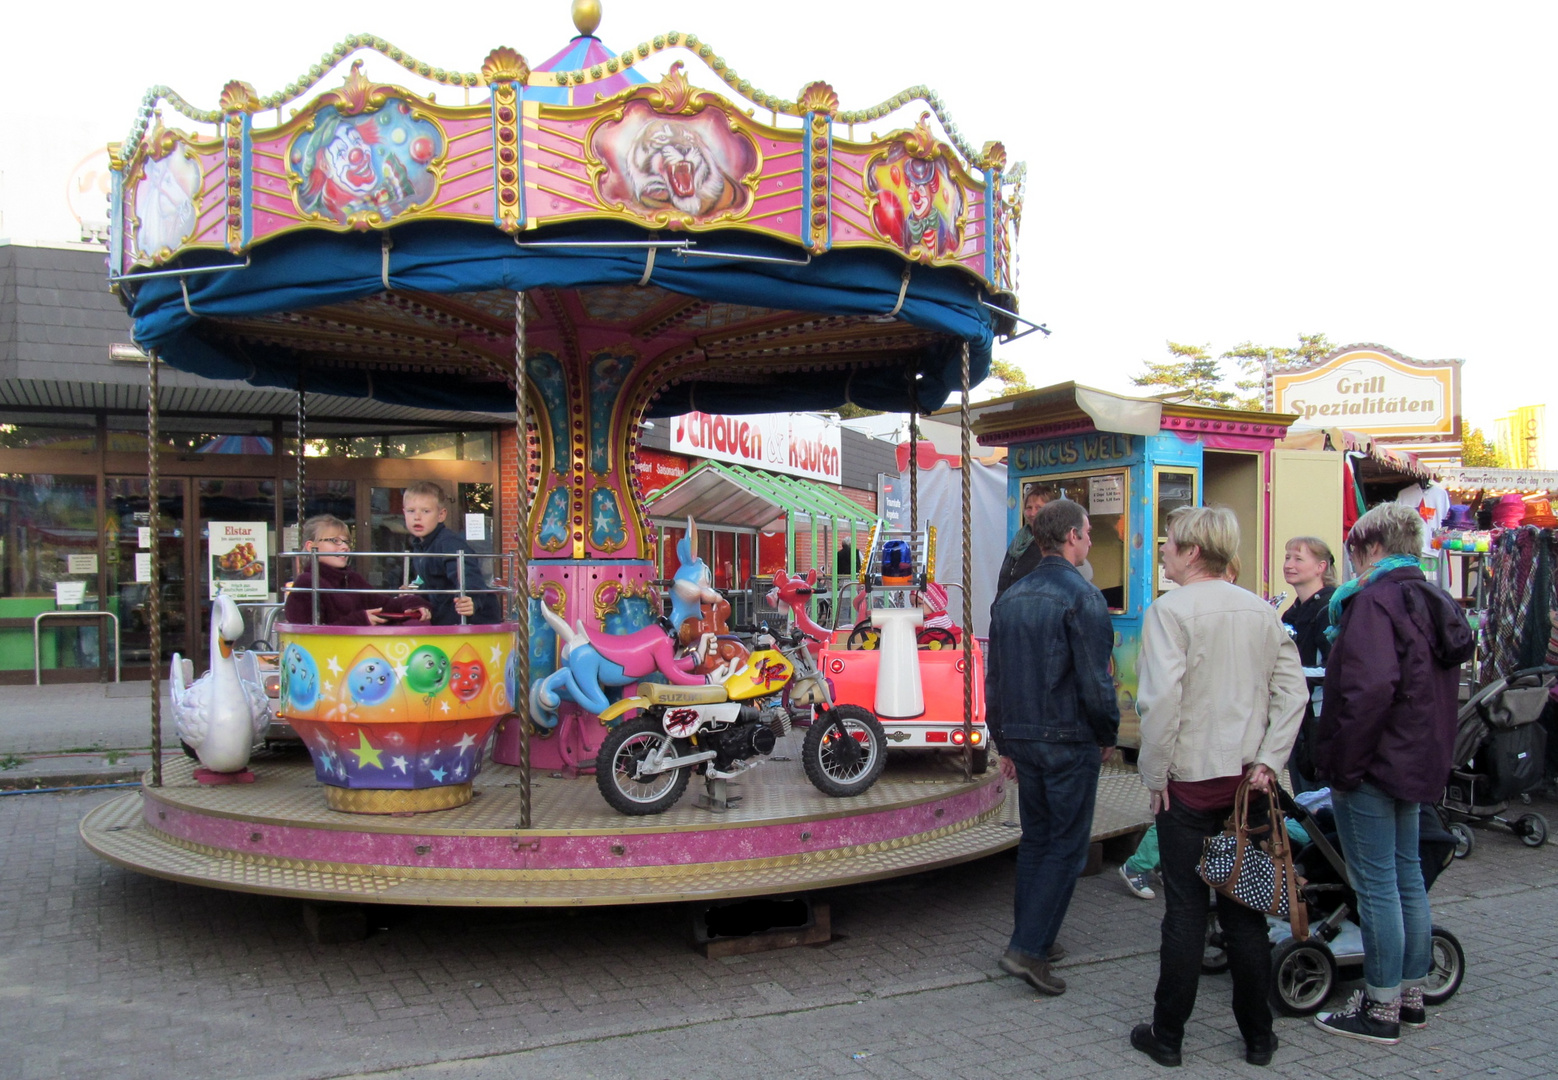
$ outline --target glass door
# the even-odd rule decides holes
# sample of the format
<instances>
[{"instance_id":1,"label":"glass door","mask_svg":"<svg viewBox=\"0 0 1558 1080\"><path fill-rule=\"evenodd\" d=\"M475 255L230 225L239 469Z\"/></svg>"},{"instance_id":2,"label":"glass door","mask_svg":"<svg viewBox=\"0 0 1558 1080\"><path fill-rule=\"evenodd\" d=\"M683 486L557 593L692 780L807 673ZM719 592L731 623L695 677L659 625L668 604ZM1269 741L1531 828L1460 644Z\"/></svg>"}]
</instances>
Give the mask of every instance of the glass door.
<instances>
[{"instance_id":1,"label":"glass door","mask_svg":"<svg viewBox=\"0 0 1558 1080\"><path fill-rule=\"evenodd\" d=\"M189 480L178 478L161 479L157 522L152 521L148 497L148 480L143 477L107 477L105 493L107 584L111 608L120 619L122 659L126 679L134 669L147 670L150 656L150 610L149 555L154 542L159 556L161 649L163 662L175 651L194 659L198 670L207 663L200 650L192 648L187 632L189 619L187 586L186 511Z\"/></svg>"}]
</instances>

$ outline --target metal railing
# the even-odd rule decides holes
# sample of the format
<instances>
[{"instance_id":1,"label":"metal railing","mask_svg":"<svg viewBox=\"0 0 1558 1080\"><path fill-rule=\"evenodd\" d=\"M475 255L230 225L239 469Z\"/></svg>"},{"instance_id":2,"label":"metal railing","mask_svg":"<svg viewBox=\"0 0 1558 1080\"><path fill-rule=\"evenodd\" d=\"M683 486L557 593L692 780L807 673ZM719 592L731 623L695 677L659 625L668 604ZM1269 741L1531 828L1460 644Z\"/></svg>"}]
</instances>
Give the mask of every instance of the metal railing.
<instances>
[{"instance_id":1,"label":"metal railing","mask_svg":"<svg viewBox=\"0 0 1558 1080\"><path fill-rule=\"evenodd\" d=\"M320 596L330 594L372 595L395 597L408 595L425 596L451 595L457 597L495 595L508 600L505 606L500 599L500 620L505 611L518 613L518 584L514 581L517 556L513 553L494 554L469 551L420 553L416 552L372 552L294 551L281 553L279 558L294 558L307 565L311 580L303 589L311 594L312 625L320 625ZM319 586L319 559L333 557L344 554L351 559L395 559L403 561L402 586L389 588L349 589L324 588ZM432 589L413 585L410 579L413 560L424 558L457 559L457 583L454 589ZM510 584L473 590L466 587L467 559L501 564L504 570L502 578ZM461 615L459 625L468 625L468 617Z\"/></svg>"},{"instance_id":2,"label":"metal railing","mask_svg":"<svg viewBox=\"0 0 1558 1080\"><path fill-rule=\"evenodd\" d=\"M113 612L107 611L81 610L83 611L54 611L38 613L34 618L33 634L35 669L35 685L41 685L41 622L47 618L64 618L83 619L106 618L111 621L115 656L115 683L121 682L121 647L118 617Z\"/></svg>"}]
</instances>

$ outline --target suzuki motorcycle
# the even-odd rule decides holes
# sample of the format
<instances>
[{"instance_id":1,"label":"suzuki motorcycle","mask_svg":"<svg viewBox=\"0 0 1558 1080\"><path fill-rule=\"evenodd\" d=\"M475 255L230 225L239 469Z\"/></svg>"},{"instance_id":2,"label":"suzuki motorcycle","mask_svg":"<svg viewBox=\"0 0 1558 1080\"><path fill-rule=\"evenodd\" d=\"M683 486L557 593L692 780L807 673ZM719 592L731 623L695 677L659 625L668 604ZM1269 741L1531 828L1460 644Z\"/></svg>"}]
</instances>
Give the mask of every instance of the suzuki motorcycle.
<instances>
[{"instance_id":1,"label":"suzuki motorcycle","mask_svg":"<svg viewBox=\"0 0 1558 1080\"><path fill-rule=\"evenodd\" d=\"M797 629L786 640L778 640L764 626L745 665L716 685L690 687L641 682L638 695L620 700L600 715L607 723L636 708L639 716L619 723L603 742L596 759L596 782L607 803L625 815L647 815L663 812L681 799L695 770L709 782L732 779L757 766L791 730L791 709L811 708L813 719L803 744L803 767L810 782L830 797L861 795L875 783L885 766L885 732L874 714L864 707L833 704L830 685L818 669L806 644L807 636Z\"/></svg>"}]
</instances>

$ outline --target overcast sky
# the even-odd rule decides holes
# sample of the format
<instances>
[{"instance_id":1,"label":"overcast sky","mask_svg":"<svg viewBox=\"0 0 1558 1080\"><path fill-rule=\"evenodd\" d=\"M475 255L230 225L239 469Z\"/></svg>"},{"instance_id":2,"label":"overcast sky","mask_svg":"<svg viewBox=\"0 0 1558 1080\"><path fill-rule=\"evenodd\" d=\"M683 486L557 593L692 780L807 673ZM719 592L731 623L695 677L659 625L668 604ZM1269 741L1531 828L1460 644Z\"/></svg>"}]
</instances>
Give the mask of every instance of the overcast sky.
<instances>
[{"instance_id":1,"label":"overcast sky","mask_svg":"<svg viewBox=\"0 0 1558 1080\"><path fill-rule=\"evenodd\" d=\"M868 106L920 82L937 89L970 143L999 138L1030 169L1019 254L1021 311L1054 330L996 350L1024 367L1035 386L1072 379L1125 392L1143 360L1163 358L1167 339L1225 350L1243 341L1293 345L1299 332L1325 332L1334 343L1378 342L1417 359L1464 358L1463 413L1479 426L1518 404L1548 403L1558 428L1558 349L1550 319L1558 292L1558 66L1552 59L1558 4L1322 3L877 3L846 0L670 5L639 0L607 0L599 37L616 52L671 29L697 33L754 85L789 98L815 77L831 81L847 109ZM164 83L201 108L212 108L226 79L243 78L265 94L293 80L347 33L377 33L432 65L476 71L490 47L507 43L539 63L572 36L568 0L436 5L386 2L351 10L281 2L223 8L78 2L18 5L8 13L0 139L0 235L20 240L74 240L66 183L79 160L127 132L145 88ZM426 88L384 60L368 71ZM723 90L711 73L689 61L694 82ZM908 126L917 106L874 128Z\"/></svg>"}]
</instances>

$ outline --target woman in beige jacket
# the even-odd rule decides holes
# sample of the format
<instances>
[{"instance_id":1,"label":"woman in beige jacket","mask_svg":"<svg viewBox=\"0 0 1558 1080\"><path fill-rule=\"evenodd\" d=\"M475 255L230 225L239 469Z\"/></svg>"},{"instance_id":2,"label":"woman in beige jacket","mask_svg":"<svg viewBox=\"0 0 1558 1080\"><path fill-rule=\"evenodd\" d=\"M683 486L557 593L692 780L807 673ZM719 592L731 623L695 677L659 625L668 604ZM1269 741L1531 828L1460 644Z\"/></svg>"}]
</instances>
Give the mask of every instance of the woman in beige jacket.
<instances>
[{"instance_id":1,"label":"woman in beige jacket","mask_svg":"<svg viewBox=\"0 0 1558 1080\"><path fill-rule=\"evenodd\" d=\"M1141 720L1140 776L1149 790L1157 829L1165 898L1160 965L1153 1020L1132 1030L1131 1044L1163 1065L1179 1065L1185 1024L1194 1008L1204 944L1207 890L1196 870L1205 839L1221 831L1242 780L1272 791L1297 733L1308 692L1295 646L1271 606L1223 577L1239 546L1239 527L1232 512L1223 508L1186 508L1171 513L1162 558L1165 575L1179 587L1154 601L1144 616L1137 705ZM1216 898L1233 980L1233 1008L1250 1064L1267 1065L1276 1046L1267 996L1271 968L1265 917L1219 894Z\"/></svg>"}]
</instances>

